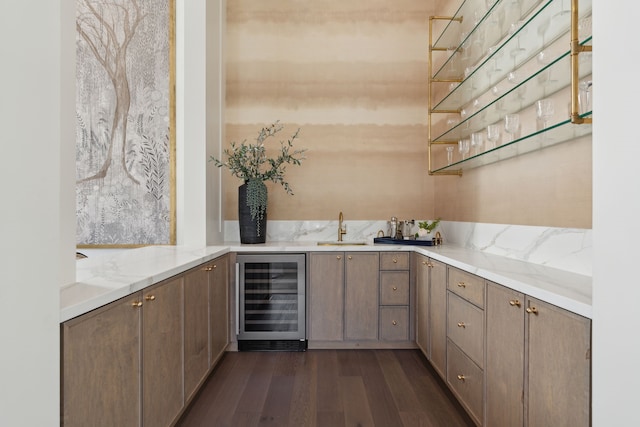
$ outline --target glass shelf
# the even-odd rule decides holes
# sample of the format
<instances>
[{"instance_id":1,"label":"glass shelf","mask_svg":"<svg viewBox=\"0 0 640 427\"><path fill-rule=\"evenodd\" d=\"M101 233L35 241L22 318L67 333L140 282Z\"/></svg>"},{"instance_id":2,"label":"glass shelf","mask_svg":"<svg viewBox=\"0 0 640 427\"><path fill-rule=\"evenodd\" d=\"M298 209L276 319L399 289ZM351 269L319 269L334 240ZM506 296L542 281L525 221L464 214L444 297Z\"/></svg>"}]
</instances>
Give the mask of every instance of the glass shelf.
<instances>
[{"instance_id":1,"label":"glass shelf","mask_svg":"<svg viewBox=\"0 0 640 427\"><path fill-rule=\"evenodd\" d=\"M491 2L490 0L465 0L454 15L453 19L444 29L434 44L434 48L454 51L459 49L476 37L473 33L479 28L493 24L499 20L506 22L517 21L528 14L541 0L499 0ZM491 34L487 40L492 41L491 45L506 35L508 31L499 31Z\"/></svg>"},{"instance_id":2,"label":"glass shelf","mask_svg":"<svg viewBox=\"0 0 640 427\"><path fill-rule=\"evenodd\" d=\"M520 25L517 31L503 40L487 53L488 49L475 49L477 58L471 56L466 62L461 60L465 49L457 50L433 76L433 80L463 80L433 108L434 112L457 109L491 88L494 84L506 78L509 74L534 58L542 51L548 50L551 46L556 45L562 36L566 36L564 51L569 43L570 29L570 13L563 13L563 0L549 0L536 9L527 20ZM591 12L591 0L581 0L580 20L589 19ZM591 34L580 34L582 45L591 41ZM557 58L551 53L544 60L548 62ZM508 0L494 4L494 9L504 3L512 3ZM476 28L480 28L484 20Z\"/></svg>"},{"instance_id":3,"label":"glass shelf","mask_svg":"<svg viewBox=\"0 0 640 427\"><path fill-rule=\"evenodd\" d=\"M513 85L505 81L500 82L497 86L506 88L503 93L461 121L454 127L435 137L433 142L454 142L482 129L488 124L494 123L500 120L507 114L515 113L533 105L537 100L548 97L570 85L571 76L570 67L570 51L566 52L544 67L539 69L525 80L517 84ZM592 65L591 61L582 61L579 74L581 79L591 74ZM591 36L583 43L590 44Z\"/></svg>"},{"instance_id":4,"label":"glass shelf","mask_svg":"<svg viewBox=\"0 0 640 427\"><path fill-rule=\"evenodd\" d=\"M437 168L432 171L434 173L450 171L466 170L494 163L548 147L560 143L584 136L592 133L592 124L575 125L568 119L547 128L522 137L478 154L456 162L444 167ZM585 118L593 116L591 111L581 115L581 117Z\"/></svg>"}]
</instances>

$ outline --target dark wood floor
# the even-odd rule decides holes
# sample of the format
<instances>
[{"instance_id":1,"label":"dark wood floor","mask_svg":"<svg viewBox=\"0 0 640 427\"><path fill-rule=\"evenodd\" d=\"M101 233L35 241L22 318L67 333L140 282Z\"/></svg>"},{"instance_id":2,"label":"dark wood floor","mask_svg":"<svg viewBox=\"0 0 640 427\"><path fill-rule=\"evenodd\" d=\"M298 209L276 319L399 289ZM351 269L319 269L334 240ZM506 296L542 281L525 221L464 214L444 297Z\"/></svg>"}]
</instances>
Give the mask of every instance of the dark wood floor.
<instances>
[{"instance_id":1,"label":"dark wood floor","mask_svg":"<svg viewBox=\"0 0 640 427\"><path fill-rule=\"evenodd\" d=\"M471 421L445 387L433 369L418 350L310 350L306 352L232 352L226 354L179 423L178 427L223 426L319 426L379 426L384 427L407 426L473 426Z\"/></svg>"}]
</instances>

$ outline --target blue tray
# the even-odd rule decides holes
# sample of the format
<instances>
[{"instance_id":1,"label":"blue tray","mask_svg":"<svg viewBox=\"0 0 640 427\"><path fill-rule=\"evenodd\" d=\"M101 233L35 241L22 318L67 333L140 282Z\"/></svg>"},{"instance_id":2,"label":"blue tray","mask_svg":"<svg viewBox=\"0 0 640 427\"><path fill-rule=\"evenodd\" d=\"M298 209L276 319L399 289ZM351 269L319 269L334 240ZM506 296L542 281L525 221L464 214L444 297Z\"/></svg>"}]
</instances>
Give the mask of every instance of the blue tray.
<instances>
[{"instance_id":1,"label":"blue tray","mask_svg":"<svg viewBox=\"0 0 640 427\"><path fill-rule=\"evenodd\" d=\"M408 245L431 246L433 246L433 240L414 240L396 239L389 237L375 237L374 240L374 244L385 244Z\"/></svg>"}]
</instances>

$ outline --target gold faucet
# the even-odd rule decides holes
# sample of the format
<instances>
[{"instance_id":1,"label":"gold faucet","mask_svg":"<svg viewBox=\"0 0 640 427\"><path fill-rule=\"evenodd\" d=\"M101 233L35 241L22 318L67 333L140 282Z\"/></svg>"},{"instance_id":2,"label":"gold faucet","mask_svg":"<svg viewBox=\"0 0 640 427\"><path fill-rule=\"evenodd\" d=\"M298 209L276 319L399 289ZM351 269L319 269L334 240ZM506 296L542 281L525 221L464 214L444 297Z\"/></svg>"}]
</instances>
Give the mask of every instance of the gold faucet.
<instances>
[{"instance_id":1,"label":"gold faucet","mask_svg":"<svg viewBox=\"0 0 640 427\"><path fill-rule=\"evenodd\" d=\"M343 225L343 215L342 211L340 211L339 216L339 223L338 236L338 240L339 242L343 241L342 236L347 233L346 229L346 225Z\"/></svg>"}]
</instances>

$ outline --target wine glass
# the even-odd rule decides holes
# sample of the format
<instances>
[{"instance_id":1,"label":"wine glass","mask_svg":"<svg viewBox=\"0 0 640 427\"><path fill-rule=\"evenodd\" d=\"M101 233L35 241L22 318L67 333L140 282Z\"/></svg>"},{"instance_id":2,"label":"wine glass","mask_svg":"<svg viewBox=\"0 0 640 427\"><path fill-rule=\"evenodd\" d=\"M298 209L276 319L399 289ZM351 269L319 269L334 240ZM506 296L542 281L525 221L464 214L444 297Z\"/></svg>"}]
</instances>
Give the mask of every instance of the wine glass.
<instances>
[{"instance_id":1,"label":"wine glass","mask_svg":"<svg viewBox=\"0 0 640 427\"><path fill-rule=\"evenodd\" d=\"M520 127L520 116L517 114L507 114L504 119L505 121L504 128L505 126L505 132L510 135L510 142L514 141Z\"/></svg>"},{"instance_id":2,"label":"wine glass","mask_svg":"<svg viewBox=\"0 0 640 427\"><path fill-rule=\"evenodd\" d=\"M474 149L474 155L478 155L482 148L482 146L484 142L484 136L482 132L475 132L471 134L471 140L470 144Z\"/></svg>"},{"instance_id":3,"label":"wine glass","mask_svg":"<svg viewBox=\"0 0 640 427\"><path fill-rule=\"evenodd\" d=\"M470 143L469 139L460 139L458 143L458 150L460 153L463 160L465 159L467 154L469 153Z\"/></svg>"},{"instance_id":4,"label":"wine glass","mask_svg":"<svg viewBox=\"0 0 640 427\"><path fill-rule=\"evenodd\" d=\"M454 147L452 146L448 146L446 147L447 155L447 165L451 165L453 162L453 155Z\"/></svg>"},{"instance_id":5,"label":"wine glass","mask_svg":"<svg viewBox=\"0 0 640 427\"><path fill-rule=\"evenodd\" d=\"M553 100L547 98L536 101L536 114L537 118L541 121L542 125L542 129L546 129L548 124L548 120L554 115L554 107Z\"/></svg>"},{"instance_id":6,"label":"wine glass","mask_svg":"<svg viewBox=\"0 0 640 427\"><path fill-rule=\"evenodd\" d=\"M514 68L516 63L516 57L525 53L526 49L521 46L520 41L521 36L526 32L526 28L521 28L523 23L521 20L510 25L509 34L511 36L516 34L515 40L516 42L514 46L511 51L511 55L514 60Z\"/></svg>"},{"instance_id":7,"label":"wine glass","mask_svg":"<svg viewBox=\"0 0 640 427\"><path fill-rule=\"evenodd\" d=\"M495 124L491 124L487 126L487 139L490 143L491 144L488 148L492 149L496 147L498 140L499 142L501 132L501 128L500 124L496 123Z\"/></svg>"}]
</instances>

